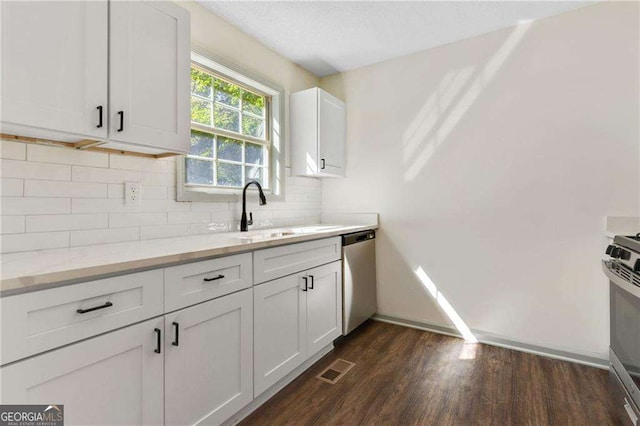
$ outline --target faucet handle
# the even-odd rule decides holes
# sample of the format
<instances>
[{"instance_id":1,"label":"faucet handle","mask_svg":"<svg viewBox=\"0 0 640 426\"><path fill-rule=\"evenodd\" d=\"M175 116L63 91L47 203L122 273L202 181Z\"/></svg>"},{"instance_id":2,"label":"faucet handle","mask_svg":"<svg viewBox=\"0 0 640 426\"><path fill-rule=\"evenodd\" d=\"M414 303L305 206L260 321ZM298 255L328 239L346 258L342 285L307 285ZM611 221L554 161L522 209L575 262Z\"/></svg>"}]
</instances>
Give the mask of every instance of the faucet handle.
<instances>
[{"instance_id":1,"label":"faucet handle","mask_svg":"<svg viewBox=\"0 0 640 426\"><path fill-rule=\"evenodd\" d=\"M249 220L247 221L247 225L253 225L253 221L252 212L249 212Z\"/></svg>"}]
</instances>

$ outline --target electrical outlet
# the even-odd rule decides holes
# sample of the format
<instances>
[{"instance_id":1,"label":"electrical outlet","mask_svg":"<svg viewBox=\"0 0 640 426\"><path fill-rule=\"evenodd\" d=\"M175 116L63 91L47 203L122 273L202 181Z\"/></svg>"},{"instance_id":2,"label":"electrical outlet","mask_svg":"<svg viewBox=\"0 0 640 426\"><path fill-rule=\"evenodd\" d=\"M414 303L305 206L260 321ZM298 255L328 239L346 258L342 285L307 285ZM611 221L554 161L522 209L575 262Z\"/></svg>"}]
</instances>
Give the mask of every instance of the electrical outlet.
<instances>
[{"instance_id":1,"label":"electrical outlet","mask_svg":"<svg viewBox=\"0 0 640 426\"><path fill-rule=\"evenodd\" d=\"M125 182L125 205L136 206L140 206L140 183L136 182Z\"/></svg>"}]
</instances>

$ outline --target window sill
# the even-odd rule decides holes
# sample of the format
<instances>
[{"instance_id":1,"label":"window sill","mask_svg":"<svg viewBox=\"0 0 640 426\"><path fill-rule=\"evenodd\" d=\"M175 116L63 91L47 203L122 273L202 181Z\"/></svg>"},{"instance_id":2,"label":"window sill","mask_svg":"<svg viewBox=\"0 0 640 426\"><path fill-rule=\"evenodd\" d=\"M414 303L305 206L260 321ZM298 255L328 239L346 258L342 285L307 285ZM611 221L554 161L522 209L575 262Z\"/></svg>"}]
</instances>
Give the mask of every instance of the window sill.
<instances>
[{"instance_id":1,"label":"window sill","mask_svg":"<svg viewBox=\"0 0 640 426\"><path fill-rule=\"evenodd\" d=\"M214 202L239 201L242 194L243 190L238 188L229 189L217 188L202 188L185 186L183 187L177 186L176 201L183 202L197 201L204 202ZM283 200L283 196L274 194L271 190L263 190L268 199L274 201L279 201ZM253 187L248 188L248 193L257 192L257 189Z\"/></svg>"}]
</instances>

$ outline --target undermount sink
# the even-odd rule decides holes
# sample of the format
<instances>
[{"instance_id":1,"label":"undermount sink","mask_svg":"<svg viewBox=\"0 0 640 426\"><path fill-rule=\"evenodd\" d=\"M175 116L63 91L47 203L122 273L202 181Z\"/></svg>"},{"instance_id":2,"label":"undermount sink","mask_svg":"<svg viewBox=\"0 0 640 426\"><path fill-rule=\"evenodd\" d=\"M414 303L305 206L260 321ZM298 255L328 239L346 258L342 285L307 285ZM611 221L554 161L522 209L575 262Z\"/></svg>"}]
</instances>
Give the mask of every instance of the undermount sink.
<instances>
[{"instance_id":1,"label":"undermount sink","mask_svg":"<svg viewBox=\"0 0 640 426\"><path fill-rule=\"evenodd\" d=\"M274 238L288 237L292 235L296 235L313 234L311 233L326 231L332 229L339 228L339 225L312 225L310 226L304 226L296 228L280 229L266 229L250 231L245 235L240 236L236 238L242 241L249 241L247 242L267 240Z\"/></svg>"},{"instance_id":2,"label":"undermount sink","mask_svg":"<svg viewBox=\"0 0 640 426\"><path fill-rule=\"evenodd\" d=\"M340 226L332 226L314 225L312 226L300 227L296 228L281 230L266 229L261 231L252 231L245 235L237 237L239 240L246 241L258 241L289 236L313 233L338 227Z\"/></svg>"},{"instance_id":3,"label":"undermount sink","mask_svg":"<svg viewBox=\"0 0 640 426\"><path fill-rule=\"evenodd\" d=\"M258 233L245 236L237 237L238 239L243 240L251 241L260 240L283 237L287 236L296 235L296 232L292 231L283 231L275 232L271 231L271 232Z\"/></svg>"}]
</instances>

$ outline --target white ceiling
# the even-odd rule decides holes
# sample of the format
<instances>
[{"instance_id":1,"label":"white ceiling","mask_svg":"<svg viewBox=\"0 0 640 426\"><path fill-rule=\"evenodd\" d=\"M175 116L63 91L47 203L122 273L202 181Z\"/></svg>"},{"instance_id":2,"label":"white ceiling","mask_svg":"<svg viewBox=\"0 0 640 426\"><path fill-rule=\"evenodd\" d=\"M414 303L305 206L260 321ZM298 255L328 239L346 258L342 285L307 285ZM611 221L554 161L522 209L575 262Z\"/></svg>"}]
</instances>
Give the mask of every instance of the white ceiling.
<instances>
[{"instance_id":1,"label":"white ceiling","mask_svg":"<svg viewBox=\"0 0 640 426\"><path fill-rule=\"evenodd\" d=\"M515 25L521 20L540 19L592 3L587 1L416 1L412 2L382 1L375 2L319 1L225 1L197 0L213 12L284 56L319 76L323 76L360 67Z\"/></svg>"}]
</instances>

